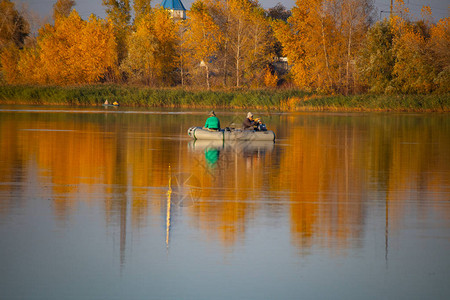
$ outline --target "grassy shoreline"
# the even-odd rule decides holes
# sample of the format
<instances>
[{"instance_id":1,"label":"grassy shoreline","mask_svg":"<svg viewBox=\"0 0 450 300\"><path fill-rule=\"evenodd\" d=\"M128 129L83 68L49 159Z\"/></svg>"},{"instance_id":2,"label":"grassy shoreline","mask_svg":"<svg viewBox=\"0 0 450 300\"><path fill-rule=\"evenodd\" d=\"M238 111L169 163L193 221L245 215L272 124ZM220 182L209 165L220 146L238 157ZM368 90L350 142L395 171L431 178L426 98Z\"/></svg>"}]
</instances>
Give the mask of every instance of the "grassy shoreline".
<instances>
[{"instance_id":1,"label":"grassy shoreline","mask_svg":"<svg viewBox=\"0 0 450 300\"><path fill-rule=\"evenodd\" d=\"M168 107L191 108L246 108L285 111L398 111L421 112L450 112L450 94L410 95L373 95L369 94L348 96L336 95L320 95L297 90L237 90L223 91L187 90L174 88L160 89L111 85L82 86L72 87L12 86L0 86L0 104L47 105L94 106L101 106L107 98L109 102L118 101L121 106L136 107Z\"/></svg>"}]
</instances>

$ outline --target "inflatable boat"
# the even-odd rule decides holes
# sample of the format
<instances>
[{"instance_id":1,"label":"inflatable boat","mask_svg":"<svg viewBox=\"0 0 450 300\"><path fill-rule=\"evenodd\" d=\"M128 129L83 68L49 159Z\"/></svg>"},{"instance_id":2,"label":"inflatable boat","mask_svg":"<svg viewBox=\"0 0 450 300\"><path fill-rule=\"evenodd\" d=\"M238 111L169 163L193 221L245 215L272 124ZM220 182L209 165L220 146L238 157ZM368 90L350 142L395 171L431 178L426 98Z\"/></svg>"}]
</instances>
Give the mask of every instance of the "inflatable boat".
<instances>
[{"instance_id":1,"label":"inflatable boat","mask_svg":"<svg viewBox=\"0 0 450 300\"><path fill-rule=\"evenodd\" d=\"M234 141L275 141L275 133L270 130L263 131L247 130L227 128L214 131L209 130L201 127L192 127L188 129L188 135L195 140L211 140Z\"/></svg>"}]
</instances>

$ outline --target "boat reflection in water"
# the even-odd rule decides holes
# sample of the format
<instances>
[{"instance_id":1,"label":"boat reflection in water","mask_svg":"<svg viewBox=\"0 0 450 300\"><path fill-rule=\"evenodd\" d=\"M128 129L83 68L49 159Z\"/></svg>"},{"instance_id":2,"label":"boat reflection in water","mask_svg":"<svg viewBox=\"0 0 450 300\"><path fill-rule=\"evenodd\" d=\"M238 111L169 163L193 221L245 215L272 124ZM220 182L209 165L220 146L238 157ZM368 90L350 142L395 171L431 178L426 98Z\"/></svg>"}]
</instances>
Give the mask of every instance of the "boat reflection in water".
<instances>
[{"instance_id":1,"label":"boat reflection in water","mask_svg":"<svg viewBox=\"0 0 450 300\"><path fill-rule=\"evenodd\" d=\"M274 146L274 141L245 141L225 142L221 140L196 140L189 142L188 147L192 152L205 152L205 157L209 163L216 163L219 158L220 152L228 152L239 153L244 155L256 155L260 156L265 154L267 152L273 150Z\"/></svg>"},{"instance_id":2,"label":"boat reflection in water","mask_svg":"<svg viewBox=\"0 0 450 300\"><path fill-rule=\"evenodd\" d=\"M168 188L166 196L166 247L169 248L170 233L172 216L171 215L174 209L180 207L189 207L199 205L199 202L208 202L205 197L211 196L215 199L220 189L228 190L231 183L234 187L233 191L238 189L236 185L238 182L238 169L242 169L242 158L246 162L245 166L252 170L253 161L263 158L265 154L272 151L274 147L274 141L246 141L226 142L219 140L196 140L188 142L188 148L193 161L197 168L203 169L203 171L197 172L186 172L172 173L169 165L169 175ZM228 184L221 182L226 177Z\"/></svg>"},{"instance_id":3,"label":"boat reflection in water","mask_svg":"<svg viewBox=\"0 0 450 300\"><path fill-rule=\"evenodd\" d=\"M188 143L188 148L193 154L198 153L204 153L205 163L208 169L215 169L218 167L225 167L233 162L233 165L237 163L237 157L245 158L247 162L250 159L257 159L265 156L265 154L272 151L274 147L274 141L233 141L233 142L218 140L195 140ZM219 159L223 160L220 163Z\"/></svg>"}]
</instances>

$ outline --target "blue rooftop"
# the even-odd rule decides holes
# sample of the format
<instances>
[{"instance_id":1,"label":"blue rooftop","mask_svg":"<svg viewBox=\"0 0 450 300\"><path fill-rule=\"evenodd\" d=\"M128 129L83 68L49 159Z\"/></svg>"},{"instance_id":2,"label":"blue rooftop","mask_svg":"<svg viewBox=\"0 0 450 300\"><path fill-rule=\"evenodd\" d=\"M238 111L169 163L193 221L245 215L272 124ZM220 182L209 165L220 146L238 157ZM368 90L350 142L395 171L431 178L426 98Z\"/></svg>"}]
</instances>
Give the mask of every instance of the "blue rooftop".
<instances>
[{"instance_id":1,"label":"blue rooftop","mask_svg":"<svg viewBox=\"0 0 450 300\"><path fill-rule=\"evenodd\" d=\"M165 9L180 10L186 11L185 7L184 6L181 1L182 0L163 0L161 4Z\"/></svg>"}]
</instances>

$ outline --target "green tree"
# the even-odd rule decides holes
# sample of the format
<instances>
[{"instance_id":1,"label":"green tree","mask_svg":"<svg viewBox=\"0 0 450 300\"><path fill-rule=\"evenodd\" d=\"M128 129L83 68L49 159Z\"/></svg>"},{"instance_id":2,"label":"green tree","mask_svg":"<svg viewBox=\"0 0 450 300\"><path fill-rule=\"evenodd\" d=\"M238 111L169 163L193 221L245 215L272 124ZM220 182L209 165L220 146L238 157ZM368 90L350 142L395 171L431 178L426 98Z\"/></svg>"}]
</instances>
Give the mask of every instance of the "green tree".
<instances>
[{"instance_id":1,"label":"green tree","mask_svg":"<svg viewBox=\"0 0 450 300\"><path fill-rule=\"evenodd\" d=\"M393 73L395 62L395 54L393 48L393 41L394 35L389 21L385 19L380 21L370 28L365 38L358 57L357 64L362 83L369 87L369 91L377 93L384 93L388 88L392 90L391 81L393 78Z\"/></svg>"},{"instance_id":2,"label":"green tree","mask_svg":"<svg viewBox=\"0 0 450 300\"><path fill-rule=\"evenodd\" d=\"M427 42L426 38L418 28L412 24L405 23L401 30L395 32L393 43L393 51L395 52L396 60L393 71L394 79L393 77L392 83L396 90L403 93L429 93L433 88L433 73L432 67L428 62L426 58L427 54Z\"/></svg>"}]
</instances>

